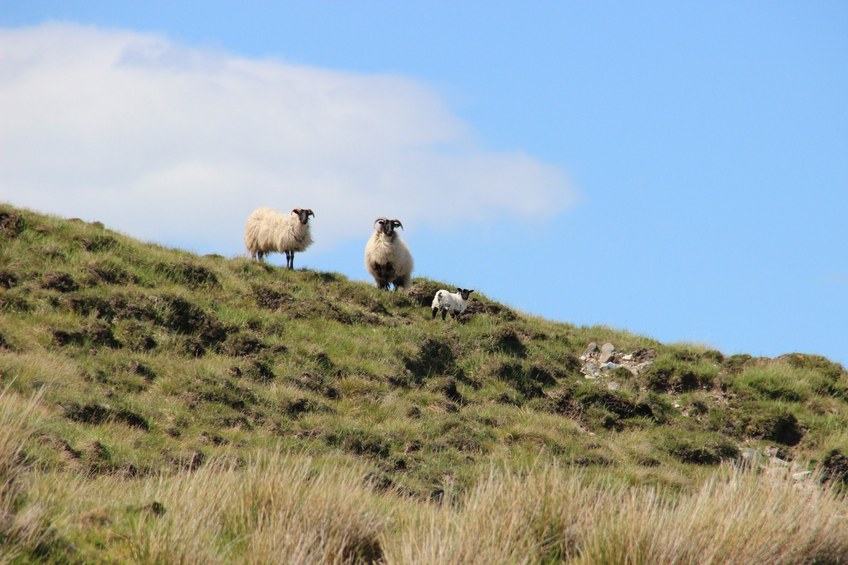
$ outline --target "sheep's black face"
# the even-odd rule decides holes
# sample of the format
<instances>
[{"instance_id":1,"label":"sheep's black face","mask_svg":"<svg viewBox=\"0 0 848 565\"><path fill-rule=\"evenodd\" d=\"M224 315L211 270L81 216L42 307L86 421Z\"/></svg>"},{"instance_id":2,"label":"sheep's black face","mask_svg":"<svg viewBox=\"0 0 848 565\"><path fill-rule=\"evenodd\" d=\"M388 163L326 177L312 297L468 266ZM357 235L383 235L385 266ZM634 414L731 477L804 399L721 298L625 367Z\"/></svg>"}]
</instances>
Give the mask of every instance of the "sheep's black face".
<instances>
[{"instance_id":1,"label":"sheep's black face","mask_svg":"<svg viewBox=\"0 0 848 565\"><path fill-rule=\"evenodd\" d=\"M301 224L307 224L311 215L314 217L314 212L310 209L304 209L294 208L293 213L297 215Z\"/></svg>"},{"instance_id":2,"label":"sheep's black face","mask_svg":"<svg viewBox=\"0 0 848 565\"><path fill-rule=\"evenodd\" d=\"M391 221L384 218L380 218L375 221L375 225L376 231L390 237L393 235L393 229Z\"/></svg>"},{"instance_id":3,"label":"sheep's black face","mask_svg":"<svg viewBox=\"0 0 848 565\"><path fill-rule=\"evenodd\" d=\"M399 220L395 219L391 220L381 217L376 220L374 225L378 233L382 233L386 236L391 238L394 234L394 230L399 227L403 228L402 224Z\"/></svg>"},{"instance_id":4,"label":"sheep's black face","mask_svg":"<svg viewBox=\"0 0 848 565\"><path fill-rule=\"evenodd\" d=\"M468 300L470 294L475 291L470 289L464 289L460 288L458 289L457 289L461 296L463 300Z\"/></svg>"}]
</instances>

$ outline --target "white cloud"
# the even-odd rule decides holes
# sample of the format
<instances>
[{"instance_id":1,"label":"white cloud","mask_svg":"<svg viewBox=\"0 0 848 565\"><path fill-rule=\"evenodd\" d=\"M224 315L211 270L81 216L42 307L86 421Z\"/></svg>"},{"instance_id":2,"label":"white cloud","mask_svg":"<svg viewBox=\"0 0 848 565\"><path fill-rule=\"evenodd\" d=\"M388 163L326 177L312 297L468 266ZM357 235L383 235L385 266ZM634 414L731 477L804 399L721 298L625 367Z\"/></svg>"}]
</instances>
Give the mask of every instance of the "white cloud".
<instances>
[{"instance_id":1,"label":"white cloud","mask_svg":"<svg viewBox=\"0 0 848 565\"><path fill-rule=\"evenodd\" d=\"M318 247L331 246L349 237L367 237L374 217L384 214L401 218L405 225L451 226L468 217L477 222L491 222L506 216L549 217L567 208L575 196L563 172L522 153L491 153L478 148L469 129L427 85L398 76L354 74L295 65L276 60L249 59L218 51L186 47L158 35L50 23L32 28L0 31L0 200L41 211L99 221L139 238L175 245L191 241L223 254L240 254L242 226L251 209L263 204L284 210L301 205L316 210L314 229Z\"/></svg>"}]
</instances>

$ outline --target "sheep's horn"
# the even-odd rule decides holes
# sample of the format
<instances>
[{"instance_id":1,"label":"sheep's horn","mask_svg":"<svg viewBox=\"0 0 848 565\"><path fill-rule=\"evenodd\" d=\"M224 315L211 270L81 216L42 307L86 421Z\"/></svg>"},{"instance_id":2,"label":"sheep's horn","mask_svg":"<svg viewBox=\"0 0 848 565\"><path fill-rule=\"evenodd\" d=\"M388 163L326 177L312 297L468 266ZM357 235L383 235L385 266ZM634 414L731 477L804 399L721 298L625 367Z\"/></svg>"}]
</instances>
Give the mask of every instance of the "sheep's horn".
<instances>
[{"instance_id":1,"label":"sheep's horn","mask_svg":"<svg viewBox=\"0 0 848 565\"><path fill-rule=\"evenodd\" d=\"M402 229L403 229L403 225L402 224L398 219L394 219L393 222L394 223L395 223Z\"/></svg>"},{"instance_id":2,"label":"sheep's horn","mask_svg":"<svg viewBox=\"0 0 848 565\"><path fill-rule=\"evenodd\" d=\"M307 209L308 215L312 216L314 217L315 215L313 211L311 210L313 209Z\"/></svg>"},{"instance_id":3,"label":"sheep's horn","mask_svg":"<svg viewBox=\"0 0 848 565\"><path fill-rule=\"evenodd\" d=\"M373 222L375 223L373 224L376 228L376 225L382 221L383 222L387 221L388 220L384 217L379 217Z\"/></svg>"}]
</instances>

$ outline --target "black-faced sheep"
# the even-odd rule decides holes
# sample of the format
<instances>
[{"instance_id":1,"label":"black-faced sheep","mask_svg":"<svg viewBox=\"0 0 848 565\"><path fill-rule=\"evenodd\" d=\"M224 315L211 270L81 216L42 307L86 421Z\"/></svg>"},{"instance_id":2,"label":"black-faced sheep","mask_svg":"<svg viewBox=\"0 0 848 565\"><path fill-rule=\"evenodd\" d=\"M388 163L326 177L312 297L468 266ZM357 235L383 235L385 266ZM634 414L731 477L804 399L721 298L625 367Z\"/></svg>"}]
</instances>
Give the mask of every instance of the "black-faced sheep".
<instances>
[{"instance_id":1,"label":"black-faced sheep","mask_svg":"<svg viewBox=\"0 0 848 565\"><path fill-rule=\"evenodd\" d=\"M365 246L365 266L374 279L376 286L381 289L388 289L392 283L396 289L401 288L406 290L410 286L413 267L413 261L412 256L407 246L396 232L396 228L403 228L402 223L397 219L388 219L380 216L374 223L375 231Z\"/></svg>"},{"instance_id":2,"label":"black-faced sheep","mask_svg":"<svg viewBox=\"0 0 848 565\"><path fill-rule=\"evenodd\" d=\"M309 218L315 216L311 209L294 208L288 216L268 207L262 207L253 211L247 220L244 239L247 250L252 258L263 261L264 256L272 252L284 252L286 256L286 268L293 269L294 252L303 251L313 243L310 232Z\"/></svg>"},{"instance_id":3,"label":"black-faced sheep","mask_svg":"<svg viewBox=\"0 0 848 565\"><path fill-rule=\"evenodd\" d=\"M450 312L454 318L458 317L466 309L470 294L475 291L468 289L458 288L456 293L451 293L443 289L436 292L431 306L432 310L432 318L434 319L439 311L441 311L442 320L446 320L446 315Z\"/></svg>"}]
</instances>

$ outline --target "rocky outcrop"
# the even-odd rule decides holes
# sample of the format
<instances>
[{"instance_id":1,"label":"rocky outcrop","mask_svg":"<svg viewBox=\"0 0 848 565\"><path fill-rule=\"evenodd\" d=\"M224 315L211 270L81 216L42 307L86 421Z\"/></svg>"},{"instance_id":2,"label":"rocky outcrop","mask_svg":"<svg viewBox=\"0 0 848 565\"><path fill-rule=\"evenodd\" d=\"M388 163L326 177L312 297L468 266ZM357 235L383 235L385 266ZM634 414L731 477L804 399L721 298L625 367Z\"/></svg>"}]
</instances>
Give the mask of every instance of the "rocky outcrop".
<instances>
[{"instance_id":1,"label":"rocky outcrop","mask_svg":"<svg viewBox=\"0 0 848 565\"><path fill-rule=\"evenodd\" d=\"M599 347L596 342L590 342L585 351L579 358L582 364L580 371L586 378L595 379L606 373L622 368L630 372L633 376L637 376L650 366L658 356L653 348L641 348L629 353L618 351L612 343L605 343Z\"/></svg>"}]
</instances>

